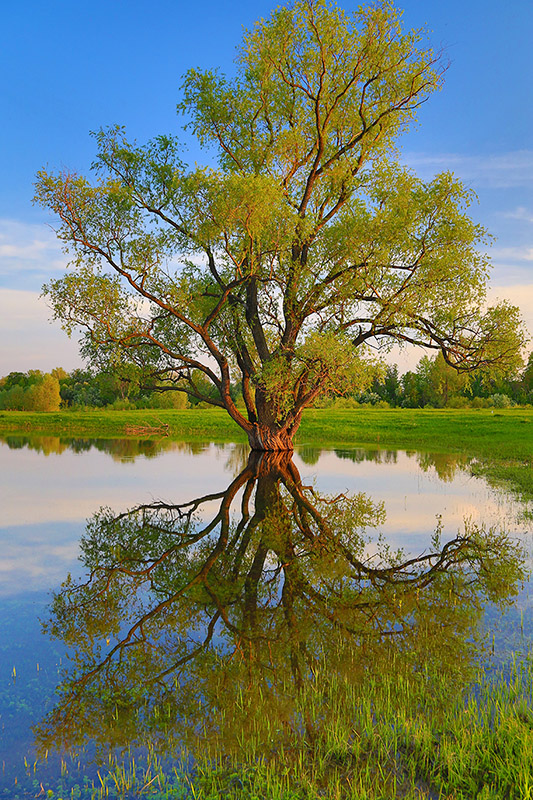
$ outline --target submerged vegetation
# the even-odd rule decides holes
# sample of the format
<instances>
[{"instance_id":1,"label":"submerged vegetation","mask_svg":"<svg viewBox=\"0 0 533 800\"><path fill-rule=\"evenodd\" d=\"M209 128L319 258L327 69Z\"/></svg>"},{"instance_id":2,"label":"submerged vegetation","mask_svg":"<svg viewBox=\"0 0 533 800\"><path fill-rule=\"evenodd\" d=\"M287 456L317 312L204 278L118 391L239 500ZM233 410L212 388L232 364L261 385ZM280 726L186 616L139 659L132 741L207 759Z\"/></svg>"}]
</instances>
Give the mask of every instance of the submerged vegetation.
<instances>
[{"instance_id":1,"label":"submerged vegetation","mask_svg":"<svg viewBox=\"0 0 533 800\"><path fill-rule=\"evenodd\" d=\"M526 655L501 668L480 667L466 686L450 691L450 681L431 664L422 672L406 671L405 663L392 660L380 674L374 671L358 685L332 675L327 661L322 661L297 698L296 713L318 727L320 735L311 740L300 730L287 731L286 742L267 752L258 752L257 743L269 721L252 714L252 728L242 740L239 759L199 757L193 768L186 753L171 764L160 757L152 745L140 754L130 749L101 761L92 778L80 778L78 758L63 757L60 778L43 782L42 775L48 759L29 765L19 778L20 791L9 791L10 800L25 797L25 789L32 787L31 795L58 800L95 800L146 797L156 800L321 800L432 800L450 798L457 800L528 800L533 794L533 661ZM244 693L240 700L240 712L250 710ZM161 721L165 719L166 708L159 708ZM254 725L259 724L258 735L254 737Z\"/></svg>"}]
</instances>

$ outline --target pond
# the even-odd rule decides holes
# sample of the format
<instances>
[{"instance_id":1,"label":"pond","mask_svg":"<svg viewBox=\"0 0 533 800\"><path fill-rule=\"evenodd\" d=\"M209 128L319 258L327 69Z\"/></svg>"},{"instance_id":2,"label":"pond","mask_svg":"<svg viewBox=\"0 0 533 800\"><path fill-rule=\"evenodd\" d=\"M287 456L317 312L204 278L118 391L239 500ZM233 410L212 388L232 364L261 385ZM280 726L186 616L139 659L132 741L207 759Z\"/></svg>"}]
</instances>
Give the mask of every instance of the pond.
<instances>
[{"instance_id":1,"label":"pond","mask_svg":"<svg viewBox=\"0 0 533 800\"><path fill-rule=\"evenodd\" d=\"M193 757L242 759L243 748L259 757L300 731L307 739L317 733L295 700L311 686L323 665L347 685L362 685L367 676L393 669L421 674L431 661L454 687L466 684L479 657L495 663L508 659L511 651L527 650L531 636L529 584L521 588L521 547L529 564L532 531L521 504L472 475L468 457L359 448L331 450L302 446L291 460L281 454L250 458L245 446L123 440L67 440L14 436L1 441L2 495L0 614L0 797L79 796L118 791L117 770L150 757L160 773L143 773L144 794L161 789L162 776L189 769ZM517 588L521 589L502 615L499 607ZM124 771L121 796L130 796ZM115 782L105 783L112 767Z\"/></svg>"}]
</instances>

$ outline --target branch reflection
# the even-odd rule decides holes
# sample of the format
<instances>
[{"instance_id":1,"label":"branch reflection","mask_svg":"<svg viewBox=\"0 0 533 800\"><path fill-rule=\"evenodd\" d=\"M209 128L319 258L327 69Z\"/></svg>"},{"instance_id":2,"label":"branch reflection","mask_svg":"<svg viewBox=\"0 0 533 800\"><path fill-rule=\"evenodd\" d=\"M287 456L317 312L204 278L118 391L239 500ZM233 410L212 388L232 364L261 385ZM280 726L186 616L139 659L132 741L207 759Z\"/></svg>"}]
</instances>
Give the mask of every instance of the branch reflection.
<instances>
[{"instance_id":1,"label":"branch reflection","mask_svg":"<svg viewBox=\"0 0 533 800\"><path fill-rule=\"evenodd\" d=\"M192 752L235 754L246 744L263 757L297 735L312 743L328 715L340 714L341 697L364 691L365 682L393 672L418 682L431 665L452 693L465 684L475 657L483 603L504 600L513 594L523 577L521 551L505 534L469 526L453 540L441 544L437 527L430 550L414 558L394 551L368 532L382 523L385 510L364 494L323 496L303 484L297 469L286 453L252 454L243 470L226 489L177 505L156 501L117 515L105 509L89 521L81 550L89 577L82 583L67 579L54 599L46 629L72 649L72 659L64 677L57 705L35 730L39 749L74 749L94 740L103 751L133 743L149 744L163 754L185 748Z\"/></svg>"}]
</instances>

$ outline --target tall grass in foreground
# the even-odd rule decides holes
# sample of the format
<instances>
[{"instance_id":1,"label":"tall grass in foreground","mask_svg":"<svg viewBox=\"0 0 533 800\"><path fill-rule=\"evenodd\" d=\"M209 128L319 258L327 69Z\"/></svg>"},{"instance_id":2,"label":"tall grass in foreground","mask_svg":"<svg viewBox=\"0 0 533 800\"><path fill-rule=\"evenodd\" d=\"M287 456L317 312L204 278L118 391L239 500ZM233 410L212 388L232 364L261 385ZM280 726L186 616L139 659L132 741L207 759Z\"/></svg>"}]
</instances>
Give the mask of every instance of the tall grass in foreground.
<instances>
[{"instance_id":1,"label":"tall grass in foreground","mask_svg":"<svg viewBox=\"0 0 533 800\"><path fill-rule=\"evenodd\" d=\"M359 686L329 674L324 663L300 695L298 719L285 731L272 730L272 749L265 748L265 728L271 723L264 718L257 718L257 733L240 742L240 757L236 760L205 754L191 771L188 767L167 769L150 747L141 764L133 759L120 763L113 757L98 772L97 780L79 787L64 774L56 792L48 791L48 798L131 798L140 796L160 800L213 800L224 797L233 800L341 800L387 800L391 798L442 798L490 800L526 800L533 797L533 665L530 657L494 672L479 671L466 690L450 695L450 680L445 676L424 671L407 676L401 667L371 677ZM241 712L246 710L247 699L243 695Z\"/></svg>"},{"instance_id":2,"label":"tall grass in foreground","mask_svg":"<svg viewBox=\"0 0 533 800\"><path fill-rule=\"evenodd\" d=\"M302 735L299 741L275 751L268 760L255 753L257 763L250 759L240 775L223 765L212 771L200 770L196 777L196 796L250 798L379 798L505 798L523 800L533 797L533 667L530 659L522 662L512 661L510 676L504 677L503 671L493 675L480 671L467 690L452 698L448 676L424 673L408 677L400 671L369 677L361 691L352 683L342 682L327 675L327 663L303 692L301 700Z\"/></svg>"}]
</instances>

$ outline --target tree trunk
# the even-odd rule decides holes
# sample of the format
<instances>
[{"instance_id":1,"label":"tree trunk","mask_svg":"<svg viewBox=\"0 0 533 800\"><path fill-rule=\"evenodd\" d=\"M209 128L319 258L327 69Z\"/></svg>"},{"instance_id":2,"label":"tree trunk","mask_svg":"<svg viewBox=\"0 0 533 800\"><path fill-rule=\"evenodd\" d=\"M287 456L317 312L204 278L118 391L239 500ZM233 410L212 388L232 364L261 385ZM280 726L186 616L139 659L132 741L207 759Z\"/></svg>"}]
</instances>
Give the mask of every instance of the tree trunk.
<instances>
[{"instance_id":1,"label":"tree trunk","mask_svg":"<svg viewBox=\"0 0 533 800\"><path fill-rule=\"evenodd\" d=\"M252 450L261 451L293 451L294 447L293 442L293 438L296 428L279 428L278 426L255 423L252 429L248 431L248 437L250 446Z\"/></svg>"},{"instance_id":2,"label":"tree trunk","mask_svg":"<svg viewBox=\"0 0 533 800\"><path fill-rule=\"evenodd\" d=\"M245 429L247 433L251 449L258 451L294 451L293 438L300 425L303 409L294 409L288 413L281 413L274 401L266 395L262 387L257 387L255 394L256 420Z\"/></svg>"}]
</instances>

